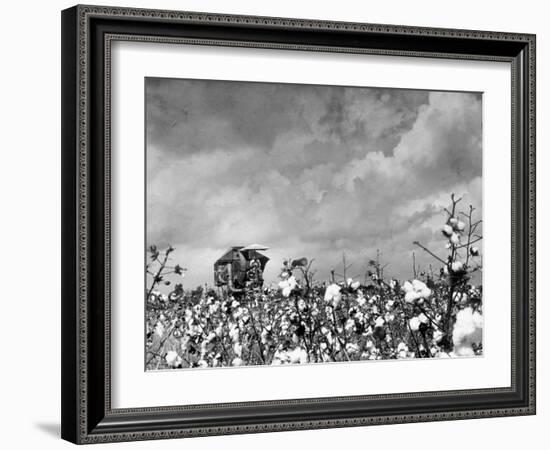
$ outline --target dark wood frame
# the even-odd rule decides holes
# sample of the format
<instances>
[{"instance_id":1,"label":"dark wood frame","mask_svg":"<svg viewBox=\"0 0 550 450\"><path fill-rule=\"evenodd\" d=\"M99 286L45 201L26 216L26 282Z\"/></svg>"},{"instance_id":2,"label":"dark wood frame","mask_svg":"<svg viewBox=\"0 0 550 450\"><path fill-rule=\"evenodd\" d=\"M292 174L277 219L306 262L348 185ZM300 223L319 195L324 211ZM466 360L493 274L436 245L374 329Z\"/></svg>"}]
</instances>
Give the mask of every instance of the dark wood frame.
<instances>
[{"instance_id":1,"label":"dark wood frame","mask_svg":"<svg viewBox=\"0 0 550 450\"><path fill-rule=\"evenodd\" d=\"M535 35L366 24L89 6L76 6L62 12L62 438L77 443L86 443L379 424L535 414ZM404 394L324 398L192 406L159 407L119 410L111 408L110 391L110 45L113 40L125 40L253 47L318 51L504 61L512 64L512 287L512 385L508 388Z\"/></svg>"}]
</instances>

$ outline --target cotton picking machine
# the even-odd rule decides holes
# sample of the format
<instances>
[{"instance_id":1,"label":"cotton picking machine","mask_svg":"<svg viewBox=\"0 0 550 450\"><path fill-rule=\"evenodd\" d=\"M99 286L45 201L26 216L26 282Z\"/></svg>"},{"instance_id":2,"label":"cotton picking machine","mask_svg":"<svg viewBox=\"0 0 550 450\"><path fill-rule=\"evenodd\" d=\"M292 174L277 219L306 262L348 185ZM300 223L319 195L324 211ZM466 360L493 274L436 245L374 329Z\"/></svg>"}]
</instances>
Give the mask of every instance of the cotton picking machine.
<instances>
[{"instance_id":1,"label":"cotton picking machine","mask_svg":"<svg viewBox=\"0 0 550 450\"><path fill-rule=\"evenodd\" d=\"M231 292L241 292L246 288L255 288L263 286L263 273L269 258L259 251L269 250L267 246L256 244L245 246L234 246L229 248L214 264L214 281L216 286L221 287L226 286Z\"/></svg>"}]
</instances>

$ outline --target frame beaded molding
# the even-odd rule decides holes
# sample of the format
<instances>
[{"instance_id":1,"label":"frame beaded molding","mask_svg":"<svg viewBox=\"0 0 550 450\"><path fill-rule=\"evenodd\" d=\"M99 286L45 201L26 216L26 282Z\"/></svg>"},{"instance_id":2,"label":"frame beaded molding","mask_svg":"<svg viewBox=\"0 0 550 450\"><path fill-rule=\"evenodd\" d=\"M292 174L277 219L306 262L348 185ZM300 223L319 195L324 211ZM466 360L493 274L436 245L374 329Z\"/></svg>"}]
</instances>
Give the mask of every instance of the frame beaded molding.
<instances>
[{"instance_id":1,"label":"frame beaded molding","mask_svg":"<svg viewBox=\"0 0 550 450\"><path fill-rule=\"evenodd\" d=\"M78 97L78 181L78 238L77 249L78 285L78 313L77 332L79 345L78 352L78 423L80 443L92 443L230 434L235 434L387 424L525 415L534 413L536 400L535 385L535 311L535 247L535 52L535 35L481 31L358 23L187 12L111 7L87 6L77 6L78 66L77 75ZM339 419L323 419L312 421L297 421L265 424L190 428L108 434L89 434L87 419L87 334L88 226L88 138L87 129L88 87L87 82L89 58L87 44L89 18L102 16L139 18L185 23L239 24L258 27L274 26L280 29L308 29L371 32L386 34L451 37L503 41L518 41L528 43L529 85L528 101L530 114L528 126L528 191L529 272L528 276L529 294L528 303L529 307L528 324L529 344L528 367L529 401L527 407L380 416ZM105 87L105 104L110 112L110 80L111 40L251 47L258 48L320 51L463 59L476 59L511 62L510 58L428 52L406 52L355 48L319 47L304 45L257 43L242 41L221 41L175 38L157 38L145 36L109 35L105 41L106 74ZM105 294L107 299L106 324L106 400L108 407L105 415L115 415L126 412L179 411L189 408L185 406L112 410L110 405L110 273L107 269ZM106 193L105 200L106 209L110 212L110 117L106 117L105 128ZM105 219L106 268L110 268L110 213ZM406 393L390 395L364 396L364 398L411 398L422 394ZM247 402L247 404L290 404L301 400L285 400L264 402ZM504 392L510 388L483 389L484 392ZM305 399L312 402L328 399ZM334 396L334 400L350 398ZM440 395L453 393L440 391ZM513 347L513 361L516 352ZM516 379L513 372L512 383ZM191 405L195 409L201 405ZM478 392L478 390L460 392ZM202 405L206 407L219 405Z\"/></svg>"}]
</instances>

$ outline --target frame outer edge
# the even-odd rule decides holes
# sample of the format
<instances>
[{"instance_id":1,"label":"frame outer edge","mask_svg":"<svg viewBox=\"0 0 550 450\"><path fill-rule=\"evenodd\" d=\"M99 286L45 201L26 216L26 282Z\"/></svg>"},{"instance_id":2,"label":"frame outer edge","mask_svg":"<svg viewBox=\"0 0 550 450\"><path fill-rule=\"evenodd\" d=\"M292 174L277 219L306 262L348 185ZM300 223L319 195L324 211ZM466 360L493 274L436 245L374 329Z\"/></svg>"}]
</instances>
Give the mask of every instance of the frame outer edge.
<instances>
[{"instance_id":1,"label":"frame outer edge","mask_svg":"<svg viewBox=\"0 0 550 450\"><path fill-rule=\"evenodd\" d=\"M432 421L531 414L535 412L535 178L535 35L527 34L354 23L316 20L229 15L100 6L79 5L62 12L62 19L62 236L62 437L75 443L89 443L247 433L427 421ZM212 427L159 431L136 431L102 434L89 429L87 363L88 357L87 320L89 296L88 288L88 190L90 181L88 173L88 110L89 18L104 16L166 22L214 24L239 24L254 27L275 27L281 30L305 28L323 30L371 32L420 36L493 40L523 43L528 54L527 74L523 88L527 94L524 122L527 127L523 150L527 159L528 239L528 259L521 262L528 265L528 326L528 353L524 360L528 373L528 400L525 406L465 412L427 413L405 415L298 422L281 422L268 425Z\"/></svg>"},{"instance_id":2,"label":"frame outer edge","mask_svg":"<svg viewBox=\"0 0 550 450\"><path fill-rule=\"evenodd\" d=\"M61 60L61 90L62 94L61 109L61 169L62 175L61 188L61 222L62 260L61 275L62 279L61 288L62 303L61 332L62 352L61 365L61 437L73 443L79 442L78 423L78 352L79 346L77 342L78 317L77 256L76 246L78 237L77 224L77 129L78 94L77 71L77 20L78 12L76 6L61 12L62 27Z\"/></svg>"}]
</instances>

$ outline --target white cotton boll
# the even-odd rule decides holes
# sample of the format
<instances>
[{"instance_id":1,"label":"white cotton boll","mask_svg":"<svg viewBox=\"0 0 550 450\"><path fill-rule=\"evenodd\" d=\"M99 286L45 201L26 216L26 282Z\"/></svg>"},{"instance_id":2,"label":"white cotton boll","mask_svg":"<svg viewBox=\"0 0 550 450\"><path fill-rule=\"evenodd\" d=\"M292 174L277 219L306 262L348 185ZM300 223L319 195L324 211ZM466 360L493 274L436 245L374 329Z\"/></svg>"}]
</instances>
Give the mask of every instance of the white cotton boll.
<instances>
[{"instance_id":1,"label":"white cotton boll","mask_svg":"<svg viewBox=\"0 0 550 450\"><path fill-rule=\"evenodd\" d=\"M403 286L403 290L405 291L405 301L409 303L413 303L418 300L422 300L429 297L431 295L431 291L424 282L416 279L411 282L405 282Z\"/></svg>"},{"instance_id":2,"label":"white cotton boll","mask_svg":"<svg viewBox=\"0 0 550 450\"><path fill-rule=\"evenodd\" d=\"M359 306L363 306L366 302L367 301L365 297L362 295L358 296L357 296L356 300L359 305Z\"/></svg>"},{"instance_id":3,"label":"white cotton boll","mask_svg":"<svg viewBox=\"0 0 550 450\"><path fill-rule=\"evenodd\" d=\"M384 316L385 321L388 323L389 323L393 322L395 318L395 314L388 312L386 312Z\"/></svg>"},{"instance_id":4,"label":"white cotton boll","mask_svg":"<svg viewBox=\"0 0 550 450\"><path fill-rule=\"evenodd\" d=\"M455 229L461 232L465 229L465 224L464 222L459 220L456 224L455 228L457 228Z\"/></svg>"},{"instance_id":5,"label":"white cotton boll","mask_svg":"<svg viewBox=\"0 0 550 450\"><path fill-rule=\"evenodd\" d=\"M351 286L352 282L353 284L353 280L352 278L348 278L346 281L348 286Z\"/></svg>"},{"instance_id":6,"label":"white cotton boll","mask_svg":"<svg viewBox=\"0 0 550 450\"><path fill-rule=\"evenodd\" d=\"M428 324L429 322L429 320L427 316L423 313L421 313L418 317L419 321L424 324Z\"/></svg>"},{"instance_id":7,"label":"white cotton boll","mask_svg":"<svg viewBox=\"0 0 550 450\"><path fill-rule=\"evenodd\" d=\"M450 237L452 235L453 231L452 227L449 225L444 225L442 228L442 232L446 237Z\"/></svg>"},{"instance_id":8,"label":"white cotton boll","mask_svg":"<svg viewBox=\"0 0 550 450\"><path fill-rule=\"evenodd\" d=\"M360 284L360 282L358 281L354 281L356 282L351 283L351 287L353 290L357 290L359 288Z\"/></svg>"},{"instance_id":9,"label":"white cotton boll","mask_svg":"<svg viewBox=\"0 0 550 450\"><path fill-rule=\"evenodd\" d=\"M331 284L326 288L324 297L325 301L331 302L334 307L335 307L340 303L341 299L341 287L336 284L332 283L334 284Z\"/></svg>"},{"instance_id":10,"label":"white cotton boll","mask_svg":"<svg viewBox=\"0 0 550 450\"><path fill-rule=\"evenodd\" d=\"M355 327L355 321L351 318L347 320L345 326L346 331L352 331Z\"/></svg>"},{"instance_id":11,"label":"white cotton boll","mask_svg":"<svg viewBox=\"0 0 550 450\"><path fill-rule=\"evenodd\" d=\"M418 293L417 293L412 284L408 281L406 281L403 286L403 290L405 291L405 296L404 298L406 302L411 303L412 303L418 299L419 297Z\"/></svg>"},{"instance_id":12,"label":"white cotton boll","mask_svg":"<svg viewBox=\"0 0 550 450\"><path fill-rule=\"evenodd\" d=\"M451 217L449 220L449 224L454 227L455 226L457 225L458 221L459 220L455 217Z\"/></svg>"},{"instance_id":13,"label":"white cotton boll","mask_svg":"<svg viewBox=\"0 0 550 450\"><path fill-rule=\"evenodd\" d=\"M449 239L452 244L456 246L457 245L460 243L460 239L458 234L453 232L450 237Z\"/></svg>"},{"instance_id":14,"label":"white cotton boll","mask_svg":"<svg viewBox=\"0 0 550 450\"><path fill-rule=\"evenodd\" d=\"M470 248L470 255L476 257L474 256L479 256L479 249L477 247L473 246L471 247Z\"/></svg>"},{"instance_id":15,"label":"white cotton boll","mask_svg":"<svg viewBox=\"0 0 550 450\"><path fill-rule=\"evenodd\" d=\"M240 332L238 327L237 326L233 324L230 328L229 333L229 335L232 341L234 342L238 341Z\"/></svg>"},{"instance_id":16,"label":"white cotton boll","mask_svg":"<svg viewBox=\"0 0 550 450\"><path fill-rule=\"evenodd\" d=\"M464 263L463 263L460 261L454 261L451 265L451 270L454 272L459 272L463 271L464 267Z\"/></svg>"},{"instance_id":17,"label":"white cotton boll","mask_svg":"<svg viewBox=\"0 0 550 450\"><path fill-rule=\"evenodd\" d=\"M383 327L385 325L385 321L383 317L381 317L381 316L377 318L375 322L375 327Z\"/></svg>"},{"instance_id":18,"label":"white cotton boll","mask_svg":"<svg viewBox=\"0 0 550 450\"><path fill-rule=\"evenodd\" d=\"M467 302L468 298L467 294L459 292L454 292L453 295L453 300L455 303L459 303L462 304Z\"/></svg>"},{"instance_id":19,"label":"white cotton boll","mask_svg":"<svg viewBox=\"0 0 550 450\"><path fill-rule=\"evenodd\" d=\"M240 343L236 342L233 346L233 350L236 356L241 357L242 355L242 346Z\"/></svg>"},{"instance_id":20,"label":"white cotton boll","mask_svg":"<svg viewBox=\"0 0 550 450\"><path fill-rule=\"evenodd\" d=\"M208 334L207 341L209 342L213 341L217 336L216 332L211 332Z\"/></svg>"},{"instance_id":21,"label":"white cotton boll","mask_svg":"<svg viewBox=\"0 0 550 450\"><path fill-rule=\"evenodd\" d=\"M404 342L400 342L397 347L397 357L401 359L406 358L408 355L408 351L409 351L408 347Z\"/></svg>"},{"instance_id":22,"label":"white cotton boll","mask_svg":"<svg viewBox=\"0 0 550 450\"><path fill-rule=\"evenodd\" d=\"M421 322L419 318L415 316L409 320L409 325L412 331L418 331L420 326Z\"/></svg>"},{"instance_id":23,"label":"white cotton boll","mask_svg":"<svg viewBox=\"0 0 550 450\"><path fill-rule=\"evenodd\" d=\"M431 291L424 282L414 279L416 280L413 280L412 284L415 290L421 298L427 298L431 295Z\"/></svg>"},{"instance_id":24,"label":"white cotton boll","mask_svg":"<svg viewBox=\"0 0 550 450\"><path fill-rule=\"evenodd\" d=\"M299 363L303 364L308 362L308 356L306 351L300 347L296 347L293 351L289 353L289 358L291 363L295 364Z\"/></svg>"},{"instance_id":25,"label":"white cotton boll","mask_svg":"<svg viewBox=\"0 0 550 450\"><path fill-rule=\"evenodd\" d=\"M454 347L454 351L453 352L455 356L462 357L466 357L475 356L474 350L473 349L471 345L465 344L463 345L458 345Z\"/></svg>"},{"instance_id":26,"label":"white cotton boll","mask_svg":"<svg viewBox=\"0 0 550 450\"><path fill-rule=\"evenodd\" d=\"M161 337L164 335L165 329L164 325L161 322L157 322L156 326L155 327L155 334L160 337Z\"/></svg>"},{"instance_id":27,"label":"white cotton boll","mask_svg":"<svg viewBox=\"0 0 550 450\"><path fill-rule=\"evenodd\" d=\"M297 284L297 282L294 276L290 276L289 278L284 280L280 282L279 283L278 285L281 290L284 297L289 297L290 294Z\"/></svg>"},{"instance_id":28,"label":"white cotton boll","mask_svg":"<svg viewBox=\"0 0 550 450\"><path fill-rule=\"evenodd\" d=\"M241 366L243 363L242 359L239 357L237 357L233 359L231 364L233 365L231 366Z\"/></svg>"},{"instance_id":29,"label":"white cotton boll","mask_svg":"<svg viewBox=\"0 0 550 450\"><path fill-rule=\"evenodd\" d=\"M456 320L453 331L452 339L454 347L454 353L458 356L473 356L474 354L472 344L480 345L482 338L482 330L483 320L481 314L473 311L471 307L467 307L457 313Z\"/></svg>"},{"instance_id":30,"label":"white cotton boll","mask_svg":"<svg viewBox=\"0 0 550 450\"><path fill-rule=\"evenodd\" d=\"M203 359L202 359L198 361L198 366L202 368L204 368L208 367L208 362Z\"/></svg>"},{"instance_id":31,"label":"white cotton boll","mask_svg":"<svg viewBox=\"0 0 550 450\"><path fill-rule=\"evenodd\" d=\"M439 343L440 343L444 336L444 334L441 330L437 329L433 334L433 338L434 342Z\"/></svg>"},{"instance_id":32,"label":"white cotton boll","mask_svg":"<svg viewBox=\"0 0 550 450\"><path fill-rule=\"evenodd\" d=\"M166 361L169 366L174 367L172 368L178 367L182 364L182 360L181 358L176 351L170 351L166 353L165 359Z\"/></svg>"}]
</instances>

